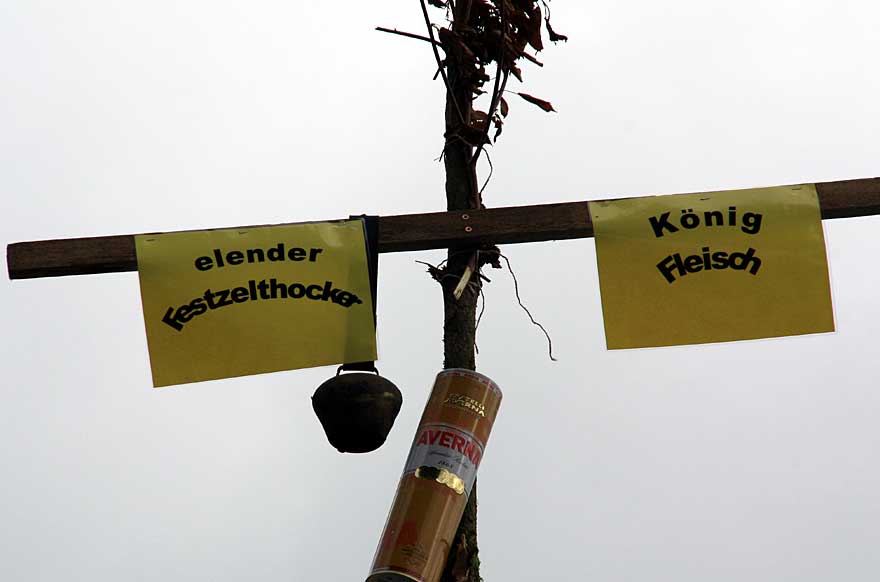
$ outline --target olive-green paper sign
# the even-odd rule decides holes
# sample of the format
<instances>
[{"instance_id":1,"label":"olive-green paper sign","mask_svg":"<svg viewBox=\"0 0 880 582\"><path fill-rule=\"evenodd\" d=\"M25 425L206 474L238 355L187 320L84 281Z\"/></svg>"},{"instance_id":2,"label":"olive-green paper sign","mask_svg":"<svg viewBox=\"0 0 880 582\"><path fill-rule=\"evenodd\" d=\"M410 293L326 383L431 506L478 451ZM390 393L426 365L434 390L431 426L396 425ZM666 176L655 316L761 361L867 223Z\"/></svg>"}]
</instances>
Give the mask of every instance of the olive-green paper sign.
<instances>
[{"instance_id":1,"label":"olive-green paper sign","mask_svg":"<svg viewBox=\"0 0 880 582\"><path fill-rule=\"evenodd\" d=\"M241 229L215 230L137 236L136 246L144 314L154 386L161 386L348 362L376 360L375 330L363 222L355 220Z\"/></svg>"},{"instance_id":2,"label":"olive-green paper sign","mask_svg":"<svg viewBox=\"0 0 880 582\"><path fill-rule=\"evenodd\" d=\"M626 199L589 203L595 238L607 348L616 349L732 341L835 331L821 216L814 184L796 186Z\"/></svg>"}]
</instances>

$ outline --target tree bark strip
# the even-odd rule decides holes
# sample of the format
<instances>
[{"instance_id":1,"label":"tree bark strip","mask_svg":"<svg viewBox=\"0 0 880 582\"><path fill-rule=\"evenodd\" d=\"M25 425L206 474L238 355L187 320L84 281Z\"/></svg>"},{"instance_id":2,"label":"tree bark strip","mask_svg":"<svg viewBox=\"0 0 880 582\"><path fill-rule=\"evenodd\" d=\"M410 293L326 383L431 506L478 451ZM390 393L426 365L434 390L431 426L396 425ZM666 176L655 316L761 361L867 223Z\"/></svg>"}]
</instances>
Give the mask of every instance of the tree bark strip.
<instances>
[{"instance_id":1,"label":"tree bark strip","mask_svg":"<svg viewBox=\"0 0 880 582\"><path fill-rule=\"evenodd\" d=\"M446 267L441 278L444 308L444 368L463 368L475 370L475 325L477 301L479 295L480 277L475 272L464 292L457 300L453 293L475 252L477 247L449 247ZM477 181L475 167L472 163L473 147L455 135L461 124L458 111L465 115L464 123L470 123L470 113L472 109L472 95L469 87L460 80L460 71L454 58L447 58L447 76L450 87L446 94L444 159L446 178L445 188L448 211L472 210L477 206ZM467 504L441 578L441 582L480 582L477 536L477 496L475 483ZM453 26L459 26L467 21L467 15L461 11L467 3L459 3Z\"/></svg>"}]
</instances>

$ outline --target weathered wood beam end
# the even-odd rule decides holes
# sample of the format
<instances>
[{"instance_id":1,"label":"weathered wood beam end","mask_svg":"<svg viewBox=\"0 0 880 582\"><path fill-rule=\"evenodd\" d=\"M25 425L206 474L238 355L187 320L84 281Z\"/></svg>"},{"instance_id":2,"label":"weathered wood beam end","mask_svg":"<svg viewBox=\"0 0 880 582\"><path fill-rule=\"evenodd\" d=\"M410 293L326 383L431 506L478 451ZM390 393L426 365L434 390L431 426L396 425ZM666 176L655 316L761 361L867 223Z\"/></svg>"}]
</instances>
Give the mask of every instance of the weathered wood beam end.
<instances>
[{"instance_id":1,"label":"weathered wood beam end","mask_svg":"<svg viewBox=\"0 0 880 582\"><path fill-rule=\"evenodd\" d=\"M816 184L823 219L831 219L875 215L880 214L880 177L873 178L820 183Z\"/></svg>"},{"instance_id":2,"label":"weathered wood beam end","mask_svg":"<svg viewBox=\"0 0 880 582\"><path fill-rule=\"evenodd\" d=\"M20 279L130 271L138 270L133 234L111 236L12 243L7 248L7 266L9 279Z\"/></svg>"}]
</instances>

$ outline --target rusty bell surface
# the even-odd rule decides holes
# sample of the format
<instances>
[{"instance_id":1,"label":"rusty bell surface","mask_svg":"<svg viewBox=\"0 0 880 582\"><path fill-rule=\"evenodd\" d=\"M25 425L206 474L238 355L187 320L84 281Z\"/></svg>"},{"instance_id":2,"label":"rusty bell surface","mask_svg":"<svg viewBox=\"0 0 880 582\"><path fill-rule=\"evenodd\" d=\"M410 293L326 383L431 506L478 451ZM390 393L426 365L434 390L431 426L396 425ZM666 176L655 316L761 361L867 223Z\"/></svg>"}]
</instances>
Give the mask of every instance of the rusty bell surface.
<instances>
[{"instance_id":1,"label":"rusty bell surface","mask_svg":"<svg viewBox=\"0 0 880 582\"><path fill-rule=\"evenodd\" d=\"M377 373L356 372L340 374L326 381L319 386L312 398L313 408L323 427L330 444L341 452L362 453L373 451L382 445L391 429L402 404L402 396L399 389L391 382Z\"/></svg>"}]
</instances>

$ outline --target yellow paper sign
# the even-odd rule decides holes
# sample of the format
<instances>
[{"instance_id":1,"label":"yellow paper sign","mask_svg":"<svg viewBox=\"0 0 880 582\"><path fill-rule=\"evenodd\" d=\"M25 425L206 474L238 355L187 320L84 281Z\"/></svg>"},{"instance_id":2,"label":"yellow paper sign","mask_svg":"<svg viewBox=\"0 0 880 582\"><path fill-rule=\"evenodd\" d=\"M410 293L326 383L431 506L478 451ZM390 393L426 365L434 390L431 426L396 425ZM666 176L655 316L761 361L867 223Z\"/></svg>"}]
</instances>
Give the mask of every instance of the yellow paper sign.
<instances>
[{"instance_id":1,"label":"yellow paper sign","mask_svg":"<svg viewBox=\"0 0 880 582\"><path fill-rule=\"evenodd\" d=\"M376 360L374 321L363 222L355 220L241 229L217 230L136 236L136 246L143 307L154 387L330 364Z\"/></svg>"},{"instance_id":2,"label":"yellow paper sign","mask_svg":"<svg viewBox=\"0 0 880 582\"><path fill-rule=\"evenodd\" d=\"M589 204L594 229L607 348L616 349L730 341L835 331L821 218L814 184L794 186L616 200Z\"/></svg>"}]
</instances>

